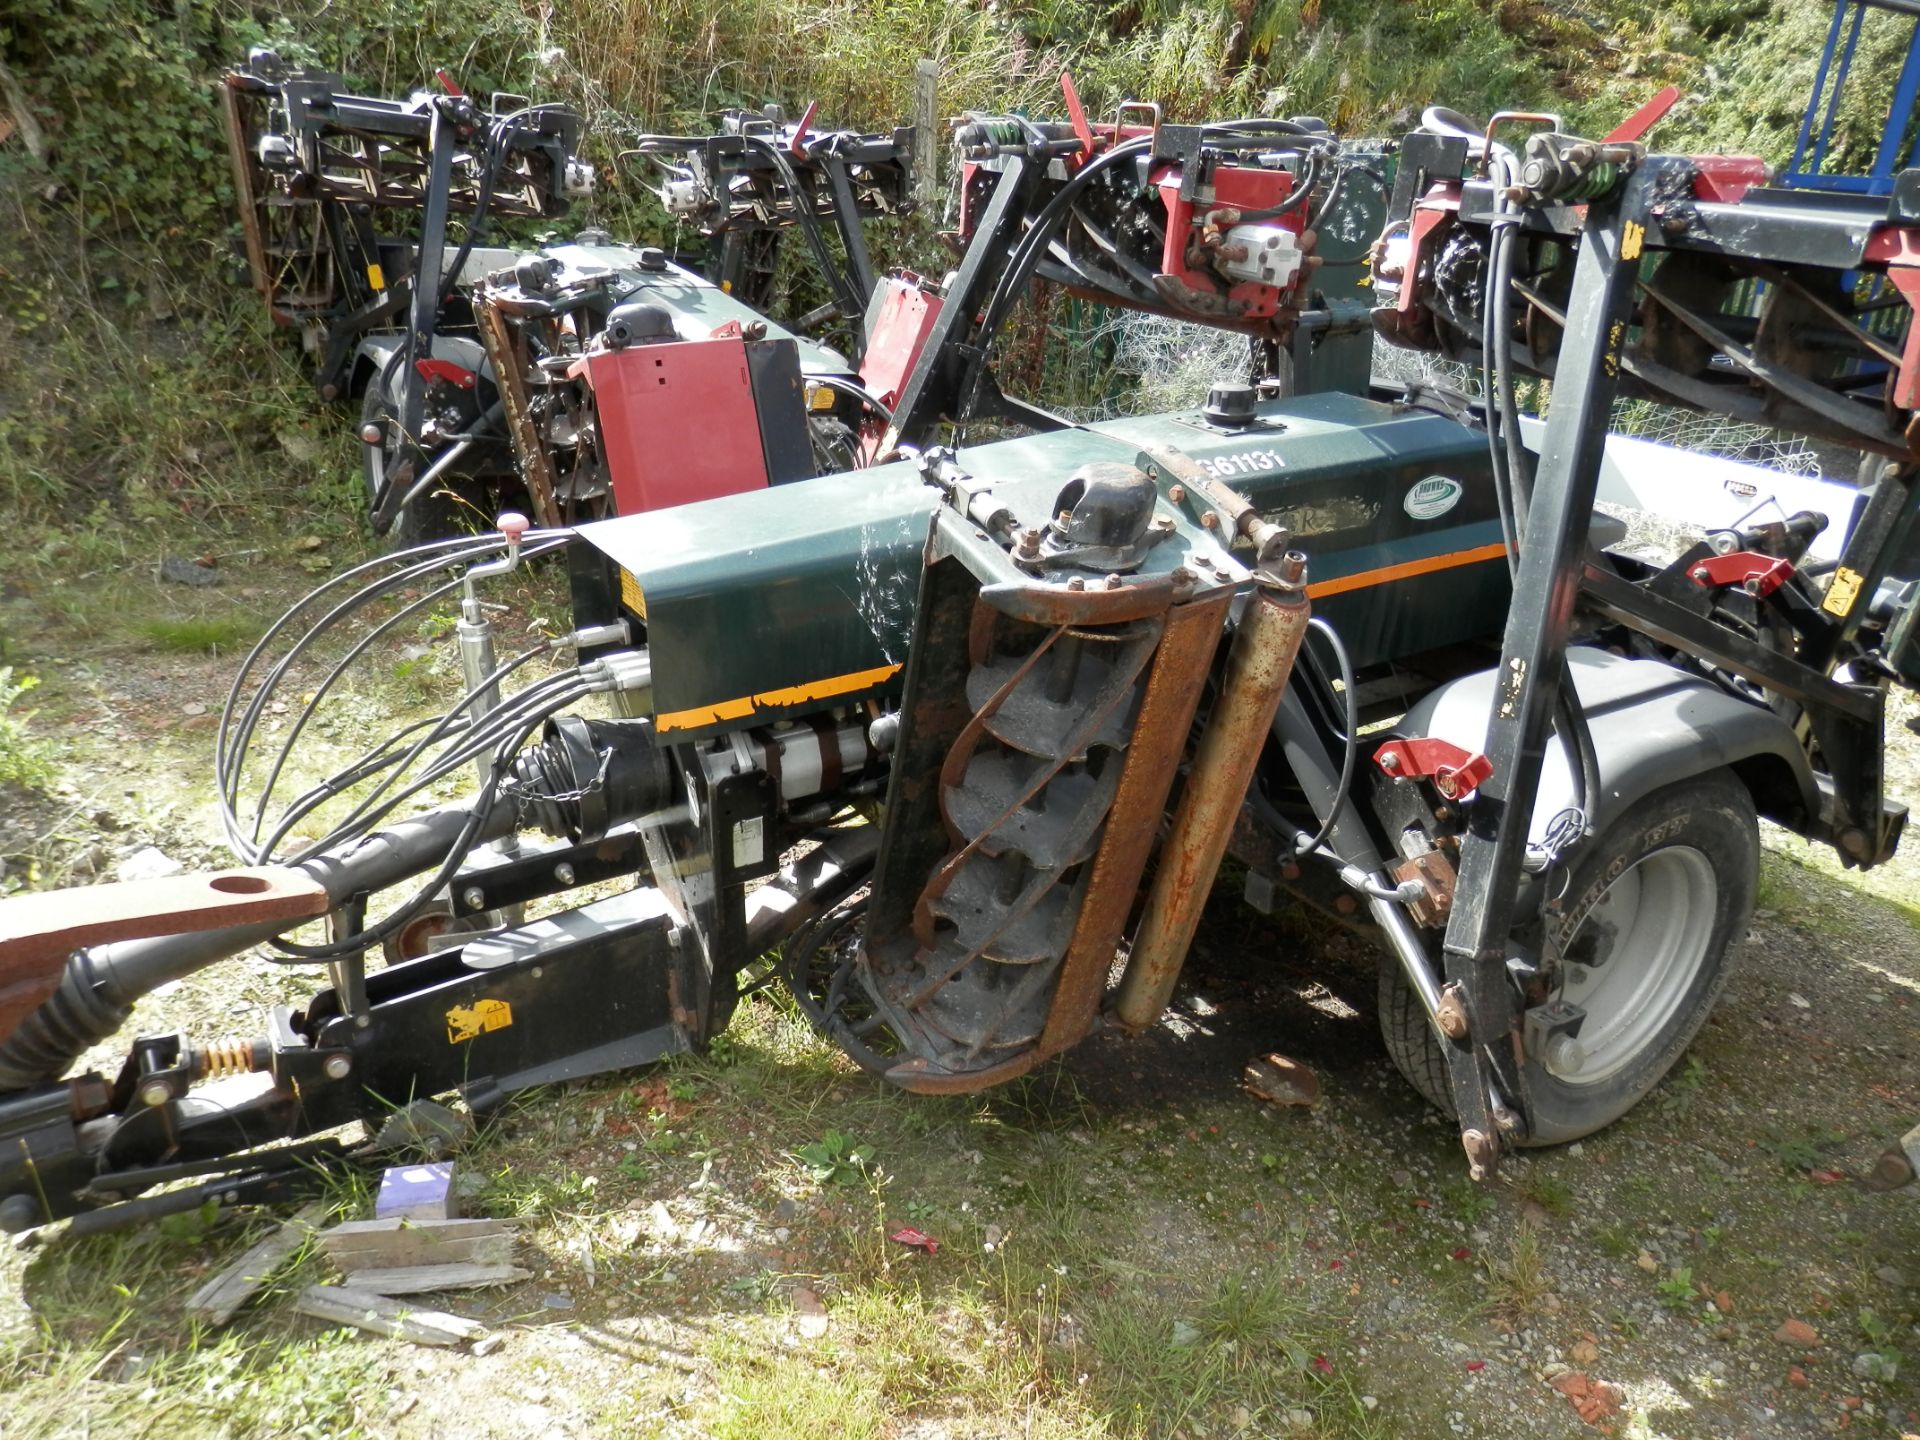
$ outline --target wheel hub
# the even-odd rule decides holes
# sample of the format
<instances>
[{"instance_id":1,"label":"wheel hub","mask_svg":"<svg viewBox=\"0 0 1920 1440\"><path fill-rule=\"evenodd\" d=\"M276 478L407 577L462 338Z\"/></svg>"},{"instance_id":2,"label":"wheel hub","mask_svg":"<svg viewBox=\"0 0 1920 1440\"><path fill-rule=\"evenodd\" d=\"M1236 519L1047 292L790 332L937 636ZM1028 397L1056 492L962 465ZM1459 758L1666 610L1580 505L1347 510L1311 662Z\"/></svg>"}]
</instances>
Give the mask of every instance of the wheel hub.
<instances>
[{"instance_id":1,"label":"wheel hub","mask_svg":"<svg viewBox=\"0 0 1920 1440\"><path fill-rule=\"evenodd\" d=\"M1644 1052L1683 1004L1709 953L1720 888L1708 856L1693 847L1672 846L1643 857L1611 883L1562 948L1561 1000L1586 1012L1579 1035L1558 1034L1547 1045L1541 1058L1548 1072L1568 1084L1598 1084L1623 1070Z\"/></svg>"}]
</instances>

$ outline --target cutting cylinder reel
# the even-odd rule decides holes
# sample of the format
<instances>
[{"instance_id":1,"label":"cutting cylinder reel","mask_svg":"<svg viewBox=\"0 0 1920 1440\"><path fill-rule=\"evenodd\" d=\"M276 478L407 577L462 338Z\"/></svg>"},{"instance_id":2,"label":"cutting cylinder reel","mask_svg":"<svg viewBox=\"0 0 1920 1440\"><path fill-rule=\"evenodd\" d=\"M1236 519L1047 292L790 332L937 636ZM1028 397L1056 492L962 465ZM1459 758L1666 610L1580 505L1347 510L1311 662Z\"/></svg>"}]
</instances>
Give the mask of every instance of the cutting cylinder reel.
<instances>
[{"instance_id":1,"label":"cutting cylinder reel","mask_svg":"<svg viewBox=\"0 0 1920 1440\"><path fill-rule=\"evenodd\" d=\"M1053 500L1046 523L1027 525L1011 505L1031 506L1031 496L986 495L948 463L934 462L965 504L936 512L873 884L860 904L864 933L813 954L802 936L788 974L804 1006L864 1064L916 1092L967 1091L1007 1080L1082 1039L1100 1020L1114 966L1245 570L1204 529L1188 530L1169 514L1145 463L1084 465ZM1259 572L1199 743L1121 989L1147 1024L1158 1018L1185 954L1300 643L1307 613L1302 556L1280 554L1284 535L1261 529L1276 568Z\"/></svg>"}]
</instances>

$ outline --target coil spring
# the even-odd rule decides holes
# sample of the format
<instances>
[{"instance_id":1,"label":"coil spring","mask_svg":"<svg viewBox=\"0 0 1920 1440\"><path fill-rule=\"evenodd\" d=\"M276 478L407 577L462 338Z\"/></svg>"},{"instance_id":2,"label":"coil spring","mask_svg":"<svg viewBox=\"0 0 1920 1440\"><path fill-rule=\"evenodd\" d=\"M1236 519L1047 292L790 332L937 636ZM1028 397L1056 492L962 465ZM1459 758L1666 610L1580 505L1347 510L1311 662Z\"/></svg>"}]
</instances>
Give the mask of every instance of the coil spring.
<instances>
[{"instance_id":1,"label":"coil spring","mask_svg":"<svg viewBox=\"0 0 1920 1440\"><path fill-rule=\"evenodd\" d=\"M962 143L1002 145L1023 143L1027 137L1025 129L1018 120L1009 118L975 120L960 128L959 133L963 138Z\"/></svg>"},{"instance_id":2,"label":"coil spring","mask_svg":"<svg viewBox=\"0 0 1920 1440\"><path fill-rule=\"evenodd\" d=\"M1609 162L1601 162L1596 164L1562 196L1558 197L1561 204L1575 204L1588 202L1602 198L1609 193L1620 183L1623 173L1619 165Z\"/></svg>"},{"instance_id":3,"label":"coil spring","mask_svg":"<svg viewBox=\"0 0 1920 1440\"><path fill-rule=\"evenodd\" d=\"M193 1050L196 1078L210 1080L251 1073L253 1069L251 1044L231 1037L226 1037Z\"/></svg>"}]
</instances>

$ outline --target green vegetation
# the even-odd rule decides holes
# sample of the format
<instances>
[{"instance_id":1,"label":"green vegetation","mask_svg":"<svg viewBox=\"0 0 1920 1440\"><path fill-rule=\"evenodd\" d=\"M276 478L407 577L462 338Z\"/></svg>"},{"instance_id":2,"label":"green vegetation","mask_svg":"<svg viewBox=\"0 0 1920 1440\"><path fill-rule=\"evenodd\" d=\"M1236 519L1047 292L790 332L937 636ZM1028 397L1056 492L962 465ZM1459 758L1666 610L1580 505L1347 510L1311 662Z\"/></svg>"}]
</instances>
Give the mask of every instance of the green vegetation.
<instances>
[{"instance_id":1,"label":"green vegetation","mask_svg":"<svg viewBox=\"0 0 1920 1440\"><path fill-rule=\"evenodd\" d=\"M943 63L941 106L1059 110L1058 73L1069 68L1095 114L1131 97L1161 102L1168 117L1320 113L1345 133L1391 133L1436 101L1479 115L1504 107L1559 109L1574 128L1602 129L1669 80L1697 94L1669 122L1669 140L1753 146L1783 156L1810 77L1826 6L1817 0L1697 0L1651 9L1619 0L1574 7L1476 0L1147 3L1047 0L1004 6L954 6L938 0L743 0L717 9L703 0L588 0L556 8L499 0L343 0L299 16L241 0L20 0L0 23L0 61L32 119L0 150L0 352L35 356L0 373L0 511L70 524L104 500L118 511L157 511L219 530L276 504L351 514L352 445L337 417L319 417L295 356L260 315L235 258L230 182L215 85L220 71L258 43L382 93L406 93L443 67L470 92L501 90L565 99L584 111L603 185L577 217L645 238L665 237L669 221L613 158L636 132L704 127L725 106L814 102L837 124L889 124L908 113L914 59L931 54ZM927 227L876 238L883 256L939 264ZM1882 62L1896 16L1870 21L1861 61ZM1867 142L1866 110L1844 116L1838 140L1850 155Z\"/></svg>"},{"instance_id":2,"label":"green vegetation","mask_svg":"<svg viewBox=\"0 0 1920 1440\"><path fill-rule=\"evenodd\" d=\"M0 783L44 788L54 782L57 772L51 744L30 735L26 727L30 714L13 708L22 696L39 684L38 678L28 675L16 677L12 666L0 666Z\"/></svg>"},{"instance_id":3,"label":"green vegetation","mask_svg":"<svg viewBox=\"0 0 1920 1440\"><path fill-rule=\"evenodd\" d=\"M231 654L252 644L259 637L261 626L250 620L237 617L218 617L181 620L154 620L143 623L141 629L149 644L162 652L212 655Z\"/></svg>"},{"instance_id":4,"label":"green vegetation","mask_svg":"<svg viewBox=\"0 0 1920 1440\"><path fill-rule=\"evenodd\" d=\"M829 1129L820 1140L801 1145L794 1153L815 1182L842 1184L851 1183L867 1175L874 1159L874 1146L860 1143L851 1136L837 1129Z\"/></svg>"}]
</instances>

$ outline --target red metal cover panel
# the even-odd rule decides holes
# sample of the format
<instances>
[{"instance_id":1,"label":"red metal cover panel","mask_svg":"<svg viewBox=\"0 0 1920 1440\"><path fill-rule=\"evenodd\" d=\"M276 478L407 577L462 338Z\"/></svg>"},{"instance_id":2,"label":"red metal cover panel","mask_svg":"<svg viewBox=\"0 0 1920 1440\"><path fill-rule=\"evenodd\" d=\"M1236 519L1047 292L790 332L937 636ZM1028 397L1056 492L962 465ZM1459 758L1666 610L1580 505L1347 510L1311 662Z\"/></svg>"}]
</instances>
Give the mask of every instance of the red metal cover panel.
<instances>
[{"instance_id":1,"label":"red metal cover panel","mask_svg":"<svg viewBox=\"0 0 1920 1440\"><path fill-rule=\"evenodd\" d=\"M765 487L768 482L744 342L736 337L654 344L590 354L586 362L617 513L632 514Z\"/></svg>"},{"instance_id":2,"label":"red metal cover panel","mask_svg":"<svg viewBox=\"0 0 1920 1440\"><path fill-rule=\"evenodd\" d=\"M881 305L859 370L866 389L888 407L898 400L945 301L922 288L916 275L890 276L881 281Z\"/></svg>"}]
</instances>

